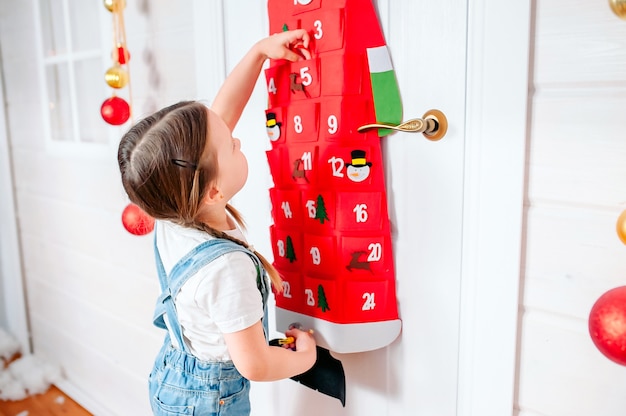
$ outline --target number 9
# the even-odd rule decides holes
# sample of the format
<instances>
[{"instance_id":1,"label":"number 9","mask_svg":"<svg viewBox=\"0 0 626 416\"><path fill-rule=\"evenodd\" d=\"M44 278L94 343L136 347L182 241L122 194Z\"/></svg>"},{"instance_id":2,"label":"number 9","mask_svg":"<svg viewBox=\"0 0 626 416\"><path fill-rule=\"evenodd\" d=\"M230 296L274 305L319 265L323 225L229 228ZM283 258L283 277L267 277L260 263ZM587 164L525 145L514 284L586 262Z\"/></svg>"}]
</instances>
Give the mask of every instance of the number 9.
<instances>
[{"instance_id":1,"label":"number 9","mask_svg":"<svg viewBox=\"0 0 626 416\"><path fill-rule=\"evenodd\" d=\"M328 118L327 122L328 126L328 131L330 134L334 134L337 132L338 126L338 121L336 116L331 114Z\"/></svg>"}]
</instances>

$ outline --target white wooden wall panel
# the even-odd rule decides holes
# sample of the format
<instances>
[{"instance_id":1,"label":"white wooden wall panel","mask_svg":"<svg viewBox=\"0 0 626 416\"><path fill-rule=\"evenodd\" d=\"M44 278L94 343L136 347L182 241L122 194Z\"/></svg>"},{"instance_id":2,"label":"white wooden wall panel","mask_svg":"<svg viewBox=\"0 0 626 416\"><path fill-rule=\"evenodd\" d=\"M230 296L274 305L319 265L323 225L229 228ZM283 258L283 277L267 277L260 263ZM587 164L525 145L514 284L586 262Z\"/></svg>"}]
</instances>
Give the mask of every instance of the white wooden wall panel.
<instances>
[{"instance_id":1,"label":"white wooden wall panel","mask_svg":"<svg viewBox=\"0 0 626 416\"><path fill-rule=\"evenodd\" d=\"M588 314L595 301L608 290L626 284L626 248L618 239L615 228L618 215L626 206L626 144L624 137L626 126L623 110L626 100L626 23L613 15L607 2L549 1L536 1L533 68L532 110L528 151L528 202L525 245L525 260L522 301L524 311L520 333L517 405L521 416L559 415L576 416L596 415L621 416L626 412L626 402L620 388L626 383L626 370L603 356L594 346L588 331Z\"/></svg>"},{"instance_id":2,"label":"white wooden wall panel","mask_svg":"<svg viewBox=\"0 0 626 416\"><path fill-rule=\"evenodd\" d=\"M623 109L626 105L626 89L604 87L600 89L541 89L534 97L532 139L529 149L529 165L532 176L542 178L529 183L529 197L534 201L549 201L564 204L592 205L598 207L617 209L626 202L626 194L622 191L626 183L626 146L624 142L624 118Z\"/></svg>"},{"instance_id":3,"label":"white wooden wall panel","mask_svg":"<svg viewBox=\"0 0 626 416\"><path fill-rule=\"evenodd\" d=\"M529 211L527 226L527 246L525 271L527 277L560 282L563 290L570 288L597 299L600 293L587 293L593 288L597 290L606 289L607 285L615 285L624 284L624 272L626 265L625 249L615 233L616 212L608 210L598 210L551 205L534 207ZM565 296L558 300L554 293L546 292L545 304L552 297L552 305L567 302L571 303L571 310L568 315L582 318L589 312L584 308L580 308L579 302L573 302ZM530 284L527 278L526 287Z\"/></svg>"},{"instance_id":4,"label":"white wooden wall panel","mask_svg":"<svg viewBox=\"0 0 626 416\"><path fill-rule=\"evenodd\" d=\"M556 84L578 84L579 88L604 86L611 87L626 85L623 72L626 65L626 25L611 12L608 2L597 2L581 0L570 1L564 0L547 1L541 0L536 2L535 61L534 77L537 89Z\"/></svg>"},{"instance_id":5,"label":"white wooden wall panel","mask_svg":"<svg viewBox=\"0 0 626 416\"><path fill-rule=\"evenodd\" d=\"M626 373L623 368L605 359L595 359L599 354L589 339L585 326L577 319L538 312L526 313L522 330L521 347L524 356L533 356L521 366L519 399L525 409L535 410L539 415L587 416L591 415L614 416L623 415L626 408L626 398L623 394L623 387L626 382Z\"/></svg>"},{"instance_id":6,"label":"white wooden wall panel","mask_svg":"<svg viewBox=\"0 0 626 416\"><path fill-rule=\"evenodd\" d=\"M90 297L85 293L76 295L64 293L63 288L49 284L45 279L46 275L31 278L28 285L30 308L32 319L37 319L56 329L58 333L57 337L75 337L76 341L87 347L106 355L108 360L125 369L130 373L140 376L148 374L152 365L154 356L159 348L152 348L150 352L154 353L151 358L145 343L138 340L156 340L155 347L159 347L162 340L151 328L144 326L129 325L122 317L128 316L128 311L123 308L120 302L113 301L109 306L92 305L89 301ZM50 339L39 339L39 343L48 353L53 352L45 348ZM72 362L70 366L65 363L64 368L69 370L75 368L76 364ZM51 273L57 272L52 269Z\"/></svg>"},{"instance_id":7,"label":"white wooden wall panel","mask_svg":"<svg viewBox=\"0 0 626 416\"><path fill-rule=\"evenodd\" d=\"M64 372L65 378L62 382L58 383L59 387L77 400L93 414L106 416L131 414L138 415L150 415L149 405L146 399L146 379L144 374L132 373L111 358L107 351L100 348L94 349L93 345L83 343L81 338L77 339L75 334L69 334L59 331L51 325L48 319L33 318L31 322L34 331L37 335L34 348L38 355L51 362L61 363ZM153 349L145 348L141 354L153 354Z\"/></svg>"},{"instance_id":8,"label":"white wooden wall panel","mask_svg":"<svg viewBox=\"0 0 626 416\"><path fill-rule=\"evenodd\" d=\"M65 295L78 299L83 298L90 299L90 307L108 312L112 315L123 316L126 325L149 332L153 329L145 324L151 317L154 301L148 297L138 297L137 294L141 293L150 287L150 293L156 296L157 289L154 285L153 274L144 276L126 268L115 266L99 257L90 256L75 249L71 249L57 244L35 240L24 234L24 244L38 249L25 253L24 262L27 266L27 272L30 277L55 288L61 288ZM155 327L154 334L159 334Z\"/></svg>"},{"instance_id":9,"label":"white wooden wall panel","mask_svg":"<svg viewBox=\"0 0 626 416\"><path fill-rule=\"evenodd\" d=\"M13 152L13 157L16 175L20 177L20 192L61 201L72 204L82 204L96 210L107 211L118 210L125 197L121 182L110 180L119 175L116 159L116 155L111 152L108 158L78 158L70 159L62 157L52 157L40 148L36 150L19 148Z\"/></svg>"}]
</instances>

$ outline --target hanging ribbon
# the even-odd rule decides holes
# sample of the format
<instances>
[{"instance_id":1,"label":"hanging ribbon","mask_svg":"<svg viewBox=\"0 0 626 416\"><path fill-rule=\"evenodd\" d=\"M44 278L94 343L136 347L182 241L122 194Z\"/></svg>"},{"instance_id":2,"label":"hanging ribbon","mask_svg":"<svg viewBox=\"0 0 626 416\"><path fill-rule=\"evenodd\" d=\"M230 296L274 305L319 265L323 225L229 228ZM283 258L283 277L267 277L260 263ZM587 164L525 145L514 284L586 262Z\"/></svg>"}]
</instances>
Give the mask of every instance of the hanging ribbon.
<instances>
[{"instance_id":1,"label":"hanging ribbon","mask_svg":"<svg viewBox=\"0 0 626 416\"><path fill-rule=\"evenodd\" d=\"M105 72L105 80L108 85L114 89L112 96L103 102L101 109L101 115L106 122L113 125L120 125L128 121L131 115L131 111L132 95L130 83L130 72L128 63L130 59L130 55L127 47L123 11L126 5L124 0L104 0L104 6L112 13L113 19L113 45L112 56L113 65ZM117 96L115 91L126 87L128 87L128 94L129 102Z\"/></svg>"}]
</instances>

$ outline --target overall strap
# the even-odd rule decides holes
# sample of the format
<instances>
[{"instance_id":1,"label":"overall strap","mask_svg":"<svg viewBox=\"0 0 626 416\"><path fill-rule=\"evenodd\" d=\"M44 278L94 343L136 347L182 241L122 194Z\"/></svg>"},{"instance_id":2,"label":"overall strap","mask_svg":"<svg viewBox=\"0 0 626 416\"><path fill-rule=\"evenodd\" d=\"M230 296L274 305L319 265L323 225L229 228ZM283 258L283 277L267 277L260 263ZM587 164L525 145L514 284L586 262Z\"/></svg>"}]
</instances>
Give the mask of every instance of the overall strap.
<instances>
[{"instance_id":1,"label":"overall strap","mask_svg":"<svg viewBox=\"0 0 626 416\"><path fill-rule=\"evenodd\" d=\"M267 283L264 270L259 260L251 251L240 245L227 239L215 238L198 245L177 262L168 276L165 272L155 238L154 244L155 258L162 292L157 301L153 318L154 325L160 328L167 329L164 319L164 314L167 314L169 323L174 336L183 352L187 349L183 341L182 330L177 315L174 300L179 290L186 281L203 267L217 258L229 252L242 251L250 256L257 270L257 284L262 295L264 307L268 296Z\"/></svg>"}]
</instances>

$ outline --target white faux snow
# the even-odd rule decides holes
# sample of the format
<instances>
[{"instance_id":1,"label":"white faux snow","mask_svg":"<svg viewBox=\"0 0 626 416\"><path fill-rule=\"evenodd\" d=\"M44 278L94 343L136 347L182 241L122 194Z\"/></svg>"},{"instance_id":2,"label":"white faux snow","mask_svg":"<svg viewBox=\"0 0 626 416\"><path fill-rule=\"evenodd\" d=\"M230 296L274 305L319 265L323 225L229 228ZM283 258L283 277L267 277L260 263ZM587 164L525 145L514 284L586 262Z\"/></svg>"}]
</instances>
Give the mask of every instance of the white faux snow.
<instances>
[{"instance_id":1,"label":"white faux snow","mask_svg":"<svg viewBox=\"0 0 626 416\"><path fill-rule=\"evenodd\" d=\"M32 354L28 354L11 362L5 369L4 364L0 361L0 400L20 400L32 395L43 393L54 383L59 381L61 377L61 372L60 367L51 364ZM0 329L0 356L6 361L20 351L19 344L13 337Z\"/></svg>"},{"instance_id":2,"label":"white faux snow","mask_svg":"<svg viewBox=\"0 0 626 416\"><path fill-rule=\"evenodd\" d=\"M11 359L14 355L20 351L20 345L16 338L15 338L10 334L0 328L0 359L7 360Z\"/></svg>"}]
</instances>

